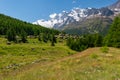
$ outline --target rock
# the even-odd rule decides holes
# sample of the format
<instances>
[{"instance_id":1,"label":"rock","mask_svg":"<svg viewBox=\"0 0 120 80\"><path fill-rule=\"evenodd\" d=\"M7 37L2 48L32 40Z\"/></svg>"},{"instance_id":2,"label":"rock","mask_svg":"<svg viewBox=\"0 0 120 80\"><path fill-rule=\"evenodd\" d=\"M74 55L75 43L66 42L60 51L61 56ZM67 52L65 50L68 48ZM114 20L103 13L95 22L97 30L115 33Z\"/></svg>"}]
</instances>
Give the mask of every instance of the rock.
<instances>
[{"instance_id":1,"label":"rock","mask_svg":"<svg viewBox=\"0 0 120 80\"><path fill-rule=\"evenodd\" d=\"M7 42L7 45L11 45L11 42Z\"/></svg>"}]
</instances>

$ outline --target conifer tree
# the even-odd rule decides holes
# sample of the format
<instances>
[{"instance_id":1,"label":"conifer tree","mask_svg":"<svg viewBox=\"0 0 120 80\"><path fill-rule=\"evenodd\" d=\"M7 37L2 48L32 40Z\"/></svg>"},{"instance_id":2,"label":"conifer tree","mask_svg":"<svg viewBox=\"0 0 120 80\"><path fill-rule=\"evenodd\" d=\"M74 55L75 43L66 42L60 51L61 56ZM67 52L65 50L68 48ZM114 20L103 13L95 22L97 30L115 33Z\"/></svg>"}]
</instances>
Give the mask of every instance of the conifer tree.
<instances>
[{"instance_id":1,"label":"conifer tree","mask_svg":"<svg viewBox=\"0 0 120 80\"><path fill-rule=\"evenodd\" d=\"M51 39L51 46L55 46L55 42L56 44L57 42L56 38L54 34L52 34Z\"/></svg>"},{"instance_id":2,"label":"conifer tree","mask_svg":"<svg viewBox=\"0 0 120 80\"><path fill-rule=\"evenodd\" d=\"M48 41L48 35L44 33L43 32L42 37L43 42L47 43Z\"/></svg>"},{"instance_id":3,"label":"conifer tree","mask_svg":"<svg viewBox=\"0 0 120 80\"><path fill-rule=\"evenodd\" d=\"M11 28L7 31L7 35L6 33L8 41L12 41L16 42L16 33L14 29L12 28Z\"/></svg>"},{"instance_id":4,"label":"conifer tree","mask_svg":"<svg viewBox=\"0 0 120 80\"><path fill-rule=\"evenodd\" d=\"M97 34L95 34L95 39L94 46L97 47L101 47L102 45L103 39L101 35Z\"/></svg>"},{"instance_id":5,"label":"conifer tree","mask_svg":"<svg viewBox=\"0 0 120 80\"><path fill-rule=\"evenodd\" d=\"M116 17L113 22L110 29L108 34L105 38L104 40L104 44L111 47L120 47L120 17Z\"/></svg>"},{"instance_id":6,"label":"conifer tree","mask_svg":"<svg viewBox=\"0 0 120 80\"><path fill-rule=\"evenodd\" d=\"M41 41L42 41L42 34L39 34L38 36L38 40Z\"/></svg>"},{"instance_id":7,"label":"conifer tree","mask_svg":"<svg viewBox=\"0 0 120 80\"><path fill-rule=\"evenodd\" d=\"M21 32L21 41L24 43L28 42L27 41L27 35L25 31L23 29Z\"/></svg>"}]
</instances>

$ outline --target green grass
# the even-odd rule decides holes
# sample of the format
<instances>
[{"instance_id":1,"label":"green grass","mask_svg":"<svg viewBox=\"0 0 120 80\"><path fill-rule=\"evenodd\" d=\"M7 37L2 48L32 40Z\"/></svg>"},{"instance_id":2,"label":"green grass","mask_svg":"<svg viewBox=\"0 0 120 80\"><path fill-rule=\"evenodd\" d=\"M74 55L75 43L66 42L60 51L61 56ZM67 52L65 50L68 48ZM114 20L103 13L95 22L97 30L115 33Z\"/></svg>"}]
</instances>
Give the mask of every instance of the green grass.
<instances>
[{"instance_id":1,"label":"green grass","mask_svg":"<svg viewBox=\"0 0 120 80\"><path fill-rule=\"evenodd\" d=\"M1 69L0 71L1 75L0 80L119 80L120 78L120 49L114 48L108 48L110 49L102 48L91 48L79 53L76 52L71 50L67 47L66 47L64 42L62 43L57 43L55 47L51 47L50 44L51 43L43 44L45 43L40 43L35 39L29 40L29 43L25 44L18 44L6 45L5 43L1 43L0 45L0 49L1 53L0 58L1 64L0 62L0 67L5 67L8 65L14 64L15 66L11 69L6 69L0 68ZM17 64L21 65L19 66L15 65ZM2 41L5 42L5 40ZM107 49L107 54L106 52ZM76 53L78 54L73 54ZM105 53L104 51L105 49Z\"/></svg>"},{"instance_id":2,"label":"green grass","mask_svg":"<svg viewBox=\"0 0 120 80\"><path fill-rule=\"evenodd\" d=\"M69 53L73 54L76 53L75 51L71 50L66 46L65 47L65 42L61 43L57 43L55 47L50 46L51 44L50 42L46 43L40 42L36 39L28 39L29 43L22 44L24 43L17 44L13 43L10 45L8 45L6 44L7 40L3 38L0 38L0 74L3 75L14 70L17 70L23 67L24 66L31 64L38 63L45 64L43 63L55 61L57 59L70 55Z\"/></svg>"},{"instance_id":3,"label":"green grass","mask_svg":"<svg viewBox=\"0 0 120 80\"><path fill-rule=\"evenodd\" d=\"M101 50L100 48L93 48L91 49L87 49L86 51L80 52L82 53L72 55L68 57L61 59L56 60L58 61L51 62L43 65L37 64L33 66L29 69L21 72L14 76L7 76L9 77L2 79L5 80L119 80L120 78L120 49L110 48L108 53L104 54ZM95 57L97 54L97 58L95 58L90 56L94 53ZM112 55L113 56L108 56L108 55Z\"/></svg>"},{"instance_id":4,"label":"green grass","mask_svg":"<svg viewBox=\"0 0 120 80\"><path fill-rule=\"evenodd\" d=\"M108 53L109 49L109 48L105 46L101 48L101 51L104 53Z\"/></svg>"}]
</instances>

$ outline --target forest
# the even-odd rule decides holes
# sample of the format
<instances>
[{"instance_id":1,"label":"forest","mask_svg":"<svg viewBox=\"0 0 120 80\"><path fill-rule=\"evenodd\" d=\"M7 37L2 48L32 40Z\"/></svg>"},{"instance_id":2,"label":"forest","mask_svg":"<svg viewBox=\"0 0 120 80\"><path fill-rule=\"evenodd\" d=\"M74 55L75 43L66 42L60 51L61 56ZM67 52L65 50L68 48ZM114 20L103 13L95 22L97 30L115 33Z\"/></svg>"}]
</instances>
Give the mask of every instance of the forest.
<instances>
[{"instance_id":1,"label":"forest","mask_svg":"<svg viewBox=\"0 0 120 80\"><path fill-rule=\"evenodd\" d=\"M81 36L80 36L75 39L71 37L67 40L67 45L72 49L77 51L81 51L91 47L103 47L101 46L113 47L120 48L120 36L119 38L120 34L120 17L119 16L115 18L108 32L105 36L103 36L99 34L89 34Z\"/></svg>"},{"instance_id":2,"label":"forest","mask_svg":"<svg viewBox=\"0 0 120 80\"><path fill-rule=\"evenodd\" d=\"M45 35L52 34L58 34L59 32L59 31L52 29L46 28L39 25L34 25L30 23L19 20L2 14L0 14L0 35L5 35L8 40L8 41L12 41L17 42L17 36L19 40L20 37L21 39L20 40L25 43L27 41L26 37L27 39L27 36L33 35L31 36L37 36L41 34Z\"/></svg>"}]
</instances>

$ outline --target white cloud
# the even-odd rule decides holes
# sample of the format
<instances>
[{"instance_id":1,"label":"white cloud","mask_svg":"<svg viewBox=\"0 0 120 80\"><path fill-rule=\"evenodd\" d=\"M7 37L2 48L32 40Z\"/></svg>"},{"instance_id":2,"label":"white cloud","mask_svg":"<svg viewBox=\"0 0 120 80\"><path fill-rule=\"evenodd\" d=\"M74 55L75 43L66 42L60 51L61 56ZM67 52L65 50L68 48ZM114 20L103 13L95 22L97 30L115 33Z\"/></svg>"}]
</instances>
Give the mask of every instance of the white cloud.
<instances>
[{"instance_id":1,"label":"white cloud","mask_svg":"<svg viewBox=\"0 0 120 80\"><path fill-rule=\"evenodd\" d=\"M52 18L55 18L57 15L55 12L54 14L52 14L48 17Z\"/></svg>"}]
</instances>

